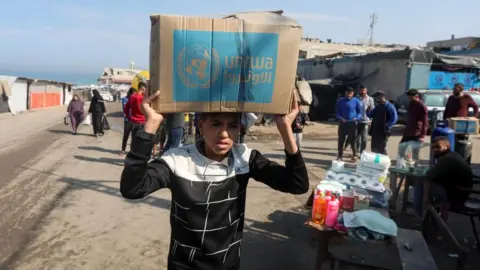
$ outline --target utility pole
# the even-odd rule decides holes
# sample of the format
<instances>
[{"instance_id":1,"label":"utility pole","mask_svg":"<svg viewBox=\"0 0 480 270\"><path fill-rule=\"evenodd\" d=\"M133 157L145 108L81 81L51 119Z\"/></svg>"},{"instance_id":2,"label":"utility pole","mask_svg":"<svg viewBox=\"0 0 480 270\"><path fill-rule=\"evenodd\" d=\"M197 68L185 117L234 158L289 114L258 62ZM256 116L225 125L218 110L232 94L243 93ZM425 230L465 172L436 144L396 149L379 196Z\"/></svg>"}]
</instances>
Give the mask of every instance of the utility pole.
<instances>
[{"instance_id":1,"label":"utility pole","mask_svg":"<svg viewBox=\"0 0 480 270\"><path fill-rule=\"evenodd\" d=\"M377 22L378 17L377 17L376 13L374 13L369 17L371 18L369 28L369 45L372 46L373 44L374 28Z\"/></svg>"}]
</instances>

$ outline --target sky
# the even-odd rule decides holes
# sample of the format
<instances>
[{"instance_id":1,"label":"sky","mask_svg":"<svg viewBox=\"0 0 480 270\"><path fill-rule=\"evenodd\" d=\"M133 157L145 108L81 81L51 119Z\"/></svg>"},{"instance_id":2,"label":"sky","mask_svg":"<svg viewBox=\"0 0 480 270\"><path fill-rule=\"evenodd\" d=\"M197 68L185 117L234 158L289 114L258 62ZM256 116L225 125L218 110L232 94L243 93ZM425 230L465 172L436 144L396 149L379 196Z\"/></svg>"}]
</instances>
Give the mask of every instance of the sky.
<instances>
[{"instance_id":1,"label":"sky","mask_svg":"<svg viewBox=\"0 0 480 270\"><path fill-rule=\"evenodd\" d=\"M283 9L286 15L295 18L304 27L304 36L315 37L325 40L329 38L336 42L345 42L356 43L365 39L369 28L370 15L375 12L378 18L374 33L374 42L392 44L424 45L427 41L447 39L454 33L457 37L480 36L480 21L477 14L480 9L480 0L449 1L445 0L338 0L332 1L310 0L297 1L287 0L244 0L240 1L208 0L138 0L134 1L118 0L79 0L75 1L33 0L0 0L0 70L33 71L81 73L100 73L104 67L128 67L130 61L135 61L138 68L148 68L150 24L149 14L170 14L218 17L241 11Z\"/></svg>"}]
</instances>

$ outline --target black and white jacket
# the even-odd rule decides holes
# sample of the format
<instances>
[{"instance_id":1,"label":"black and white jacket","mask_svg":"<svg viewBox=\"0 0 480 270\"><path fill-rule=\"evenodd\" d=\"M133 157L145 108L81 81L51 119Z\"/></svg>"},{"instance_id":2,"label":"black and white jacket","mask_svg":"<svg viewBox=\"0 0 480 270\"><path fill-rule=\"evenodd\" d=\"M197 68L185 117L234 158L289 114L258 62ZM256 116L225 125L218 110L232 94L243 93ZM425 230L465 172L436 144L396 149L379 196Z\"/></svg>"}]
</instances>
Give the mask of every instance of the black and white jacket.
<instances>
[{"instance_id":1,"label":"black and white jacket","mask_svg":"<svg viewBox=\"0 0 480 270\"><path fill-rule=\"evenodd\" d=\"M171 150L165 153L160 160L149 162L153 142L142 130L134 140L134 149L127 155L120 185L121 194L127 199L138 199L163 188L170 188L172 195L170 220L171 228L171 241L168 262L168 269L177 270L189 269L202 270L239 269L240 263L241 245L244 222L246 191L249 178L252 178L263 183L278 191L295 194L302 194L308 192L309 184L307 171L300 151L292 155L286 154L286 165L282 166L269 160L256 150L252 150L243 144L235 144L228 158L221 162L212 161L203 155L203 143L198 143Z\"/></svg>"}]
</instances>

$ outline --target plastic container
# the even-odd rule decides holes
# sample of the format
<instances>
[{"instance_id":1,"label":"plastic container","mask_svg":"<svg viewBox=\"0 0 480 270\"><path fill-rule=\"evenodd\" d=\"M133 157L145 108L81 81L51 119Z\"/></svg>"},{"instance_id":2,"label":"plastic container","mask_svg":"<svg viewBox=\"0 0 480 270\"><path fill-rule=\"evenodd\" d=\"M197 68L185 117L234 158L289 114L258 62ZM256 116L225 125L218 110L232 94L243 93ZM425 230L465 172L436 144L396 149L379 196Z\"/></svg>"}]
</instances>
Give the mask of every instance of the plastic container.
<instances>
[{"instance_id":1,"label":"plastic container","mask_svg":"<svg viewBox=\"0 0 480 270\"><path fill-rule=\"evenodd\" d=\"M325 221L325 225L331 228L335 227L335 225L336 225L339 212L339 202L334 196L328 204L327 208L327 212Z\"/></svg>"},{"instance_id":2,"label":"plastic container","mask_svg":"<svg viewBox=\"0 0 480 270\"><path fill-rule=\"evenodd\" d=\"M342 193L343 203L342 201L342 206L341 208L347 211L352 211L354 208L354 199L355 201L354 193L350 190L344 190Z\"/></svg>"},{"instance_id":3,"label":"plastic container","mask_svg":"<svg viewBox=\"0 0 480 270\"><path fill-rule=\"evenodd\" d=\"M312 221L315 223L320 224L324 224L326 215L326 208L327 204L326 199L323 192L315 196L314 203L312 211Z\"/></svg>"},{"instance_id":4,"label":"plastic container","mask_svg":"<svg viewBox=\"0 0 480 270\"><path fill-rule=\"evenodd\" d=\"M354 196L354 209L355 211L369 209L370 205L370 201L372 200L372 195L367 191L363 189L358 188L354 188L353 190Z\"/></svg>"}]
</instances>

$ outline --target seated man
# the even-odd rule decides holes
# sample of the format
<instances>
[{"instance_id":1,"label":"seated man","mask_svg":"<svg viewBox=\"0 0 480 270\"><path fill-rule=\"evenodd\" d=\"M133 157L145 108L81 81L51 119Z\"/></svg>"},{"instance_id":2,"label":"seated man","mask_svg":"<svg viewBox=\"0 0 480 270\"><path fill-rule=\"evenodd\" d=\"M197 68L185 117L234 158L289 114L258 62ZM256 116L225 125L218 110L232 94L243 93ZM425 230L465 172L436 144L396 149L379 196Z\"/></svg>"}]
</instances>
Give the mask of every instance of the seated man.
<instances>
[{"instance_id":1,"label":"seated man","mask_svg":"<svg viewBox=\"0 0 480 270\"><path fill-rule=\"evenodd\" d=\"M281 192L296 194L307 193L309 186L308 174L304 161L296 143L290 127L298 112L298 107L294 98L292 112L286 115L276 115L275 120L285 148L285 166L269 160L258 151L236 143L240 130L241 114L233 113L200 113L198 124L202 138L193 144L171 149L165 152L160 159L149 162L156 132L164 117L155 112L148 103L159 95L158 92L143 101L142 108L146 117L145 127L132 138L135 142L125 161L125 167L121 176L120 189L122 196L129 199L140 199L158 190L166 188L170 189L172 205L170 214L171 242L168 258L168 270L204 270L217 269L236 270L240 269L240 258L244 225L247 184L251 178ZM167 224L152 224L152 226L166 226Z\"/></svg>"},{"instance_id":2,"label":"seated man","mask_svg":"<svg viewBox=\"0 0 480 270\"><path fill-rule=\"evenodd\" d=\"M473 186L472 180L473 178L471 167L461 155L455 152L450 151L450 144L448 140L444 138L438 138L432 146L432 150L437 161L430 169L427 173L427 176L432 182L430 194L435 203L440 205L441 209L441 217L447 221L449 209L456 209L463 208L464 202L469 198L469 193L458 189L459 188L472 188ZM417 213L422 213L421 200L422 199L416 198L416 207ZM419 185L417 188L423 189L423 185Z\"/></svg>"}]
</instances>

